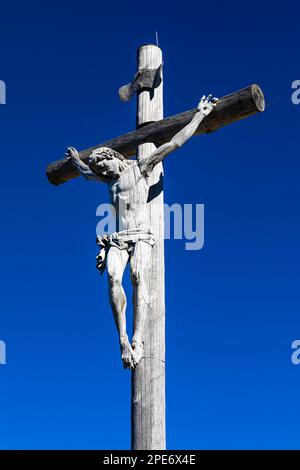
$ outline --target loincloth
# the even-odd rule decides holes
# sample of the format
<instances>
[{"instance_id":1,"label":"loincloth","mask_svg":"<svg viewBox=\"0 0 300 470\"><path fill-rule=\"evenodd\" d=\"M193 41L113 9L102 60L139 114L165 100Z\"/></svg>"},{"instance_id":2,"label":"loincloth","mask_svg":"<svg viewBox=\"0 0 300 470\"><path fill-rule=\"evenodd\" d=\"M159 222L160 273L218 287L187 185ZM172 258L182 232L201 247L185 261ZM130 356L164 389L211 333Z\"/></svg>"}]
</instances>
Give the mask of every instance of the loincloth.
<instances>
[{"instance_id":1,"label":"loincloth","mask_svg":"<svg viewBox=\"0 0 300 470\"><path fill-rule=\"evenodd\" d=\"M122 231L118 232L115 232L110 235L97 236L96 240L96 244L100 247L100 251L96 257L96 266L102 275L106 267L106 259L108 251L111 247L115 247L121 250L126 250L130 253L133 249L135 244L141 241L146 243L152 246L157 242L153 234L154 233L142 231L138 229L130 229Z\"/></svg>"}]
</instances>

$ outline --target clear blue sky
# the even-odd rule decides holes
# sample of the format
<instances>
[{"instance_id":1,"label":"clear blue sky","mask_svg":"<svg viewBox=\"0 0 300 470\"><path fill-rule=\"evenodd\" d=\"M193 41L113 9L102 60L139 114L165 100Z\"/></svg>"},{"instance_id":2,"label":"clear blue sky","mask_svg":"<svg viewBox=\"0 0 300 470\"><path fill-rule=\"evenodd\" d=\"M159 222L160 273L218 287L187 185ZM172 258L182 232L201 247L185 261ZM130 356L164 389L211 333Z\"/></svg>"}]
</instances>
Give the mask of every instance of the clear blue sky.
<instances>
[{"instance_id":1,"label":"clear blue sky","mask_svg":"<svg viewBox=\"0 0 300 470\"><path fill-rule=\"evenodd\" d=\"M299 448L299 406L300 366L291 365L291 342L300 338L299 248L299 129L300 107L291 103L291 82L299 78L299 5L292 1L279 5L261 2L258 8L237 2L135 2L88 2L19 2L2 4L0 18L1 61L0 78L7 83L7 105L0 107L1 201L1 254L0 339L7 342L7 365L0 367L0 448L127 449L130 445L130 374L121 368L117 338L107 297L106 278L100 278L95 268L96 205L107 200L106 187L77 179L59 187L50 186L44 174L47 163L61 157L68 145L85 148L135 128L135 101L122 105L116 91L135 73L135 51L141 43L154 42L156 29L164 55L165 116L193 108L204 91L220 96L258 82L270 104L266 112L223 129L212 135L194 138L165 162L165 202L205 203L205 245L202 251L185 251L183 241L166 241L167 375L167 413L168 449Z\"/></svg>"}]
</instances>

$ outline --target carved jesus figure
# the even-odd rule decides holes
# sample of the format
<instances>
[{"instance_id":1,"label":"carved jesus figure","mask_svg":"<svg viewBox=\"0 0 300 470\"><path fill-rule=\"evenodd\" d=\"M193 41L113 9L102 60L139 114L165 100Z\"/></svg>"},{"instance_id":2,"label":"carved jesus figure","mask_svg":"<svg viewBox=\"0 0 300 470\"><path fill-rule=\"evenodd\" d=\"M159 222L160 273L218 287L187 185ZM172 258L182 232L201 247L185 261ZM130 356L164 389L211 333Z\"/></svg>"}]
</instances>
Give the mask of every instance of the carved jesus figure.
<instances>
[{"instance_id":1,"label":"carved jesus figure","mask_svg":"<svg viewBox=\"0 0 300 470\"><path fill-rule=\"evenodd\" d=\"M210 95L202 97L197 107L198 111L190 122L167 143L154 150L148 157L138 160L128 160L114 150L104 147L94 150L86 164L80 159L77 150L72 147L68 148L67 155L71 158L74 165L86 179L106 183L109 189L111 200L116 212L117 232L110 236L98 237L98 244L102 248L98 257L98 269L107 268L108 276L110 301L119 337L122 361L125 368L134 369L142 357L143 351L143 331L147 308L148 296L145 278L145 272L151 256L152 247L155 243L148 216L147 204L149 192L149 177L154 167L169 154L180 147L194 134L200 123L215 107L217 100ZM130 345L126 325L126 297L122 284L123 273L129 261L135 302L133 339Z\"/></svg>"}]
</instances>

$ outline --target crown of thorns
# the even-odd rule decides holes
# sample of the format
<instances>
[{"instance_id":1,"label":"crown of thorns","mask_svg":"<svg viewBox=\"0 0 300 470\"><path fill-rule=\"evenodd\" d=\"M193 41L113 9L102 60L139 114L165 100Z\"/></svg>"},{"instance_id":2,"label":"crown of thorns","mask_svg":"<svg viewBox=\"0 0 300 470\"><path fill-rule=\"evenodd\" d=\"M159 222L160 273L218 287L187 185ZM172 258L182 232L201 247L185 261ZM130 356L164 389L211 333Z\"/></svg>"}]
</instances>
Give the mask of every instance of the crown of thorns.
<instances>
[{"instance_id":1,"label":"crown of thorns","mask_svg":"<svg viewBox=\"0 0 300 470\"><path fill-rule=\"evenodd\" d=\"M110 148L106 147L101 147L94 150L93 151L89 159L89 163L96 163L102 160L106 159L110 160L114 158L116 158L121 161L126 161L125 156L124 158L121 154L114 150Z\"/></svg>"}]
</instances>

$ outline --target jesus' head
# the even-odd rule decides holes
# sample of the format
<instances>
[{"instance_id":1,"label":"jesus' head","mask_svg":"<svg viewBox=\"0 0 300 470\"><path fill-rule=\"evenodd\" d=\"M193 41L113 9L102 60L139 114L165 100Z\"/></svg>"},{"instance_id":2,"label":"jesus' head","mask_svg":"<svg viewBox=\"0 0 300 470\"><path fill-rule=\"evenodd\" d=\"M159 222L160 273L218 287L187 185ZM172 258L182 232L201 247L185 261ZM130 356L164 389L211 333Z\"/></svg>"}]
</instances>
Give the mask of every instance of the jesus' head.
<instances>
[{"instance_id":1,"label":"jesus' head","mask_svg":"<svg viewBox=\"0 0 300 470\"><path fill-rule=\"evenodd\" d=\"M89 158L88 165L91 170L100 177L102 181L107 182L113 181L119 177L122 171L124 171L131 164L121 154L114 150L110 148L106 147L101 147L94 150Z\"/></svg>"}]
</instances>

